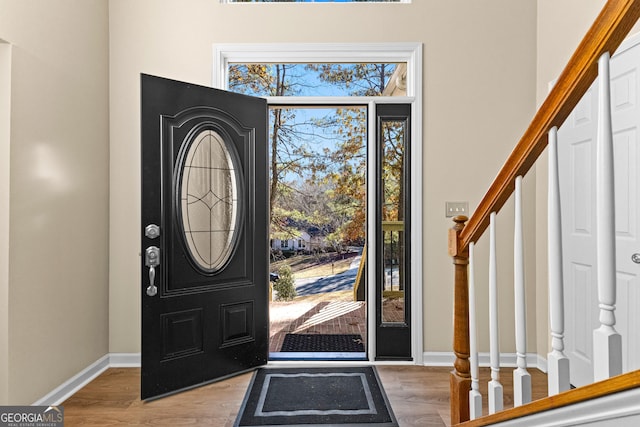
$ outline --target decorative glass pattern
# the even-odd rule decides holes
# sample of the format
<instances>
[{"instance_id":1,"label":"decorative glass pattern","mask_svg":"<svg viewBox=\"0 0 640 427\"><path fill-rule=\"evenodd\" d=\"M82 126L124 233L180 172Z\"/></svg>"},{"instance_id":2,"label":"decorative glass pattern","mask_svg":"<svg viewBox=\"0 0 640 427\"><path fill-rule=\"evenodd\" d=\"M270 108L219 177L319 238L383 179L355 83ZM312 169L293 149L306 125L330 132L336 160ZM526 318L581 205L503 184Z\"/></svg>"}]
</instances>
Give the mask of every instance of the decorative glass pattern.
<instances>
[{"instance_id":1,"label":"decorative glass pattern","mask_svg":"<svg viewBox=\"0 0 640 427\"><path fill-rule=\"evenodd\" d=\"M195 137L186 154L179 181L181 198L180 206L183 230L186 243L193 260L199 267L208 272L216 272L226 264L233 251L238 218L238 179L234 160L222 136L213 130L204 130Z\"/></svg>"}]
</instances>

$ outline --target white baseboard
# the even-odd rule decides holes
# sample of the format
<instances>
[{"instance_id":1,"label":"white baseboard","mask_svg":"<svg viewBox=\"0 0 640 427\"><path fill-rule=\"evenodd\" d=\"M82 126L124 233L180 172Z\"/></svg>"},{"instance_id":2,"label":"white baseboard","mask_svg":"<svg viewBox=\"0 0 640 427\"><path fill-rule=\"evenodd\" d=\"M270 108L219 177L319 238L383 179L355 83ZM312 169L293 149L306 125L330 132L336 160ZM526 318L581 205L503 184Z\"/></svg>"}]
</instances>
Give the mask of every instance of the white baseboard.
<instances>
[{"instance_id":1,"label":"white baseboard","mask_svg":"<svg viewBox=\"0 0 640 427\"><path fill-rule=\"evenodd\" d=\"M141 353L109 353L109 367L129 368L130 367L141 367Z\"/></svg>"},{"instance_id":2,"label":"white baseboard","mask_svg":"<svg viewBox=\"0 0 640 427\"><path fill-rule=\"evenodd\" d=\"M55 406L59 405L99 375L109 368L109 356L108 353L68 380L40 399L32 404L36 406Z\"/></svg>"},{"instance_id":3,"label":"white baseboard","mask_svg":"<svg viewBox=\"0 0 640 427\"><path fill-rule=\"evenodd\" d=\"M424 352L423 357L423 364L426 366L441 366L445 367L447 366L452 367L455 359L454 353L450 352Z\"/></svg>"},{"instance_id":4,"label":"white baseboard","mask_svg":"<svg viewBox=\"0 0 640 427\"><path fill-rule=\"evenodd\" d=\"M453 366L455 355L451 352L425 352L423 357L424 365L427 366ZM527 366L529 367L536 368L546 373L547 371L547 363L546 359L539 355L534 353L527 353ZM516 353L502 353L500 356L500 366L507 367L516 367ZM479 366L484 367L490 367L490 357L489 353L479 353L478 358Z\"/></svg>"},{"instance_id":5,"label":"white baseboard","mask_svg":"<svg viewBox=\"0 0 640 427\"><path fill-rule=\"evenodd\" d=\"M536 359L535 366L541 371L546 374L548 372L548 368L547 359L537 354L535 355L534 355Z\"/></svg>"},{"instance_id":6,"label":"white baseboard","mask_svg":"<svg viewBox=\"0 0 640 427\"><path fill-rule=\"evenodd\" d=\"M105 355L74 376L40 399L33 403L33 405L40 406L55 406L59 405L106 370L109 368L120 367L141 367L141 357L140 353L111 353Z\"/></svg>"}]
</instances>

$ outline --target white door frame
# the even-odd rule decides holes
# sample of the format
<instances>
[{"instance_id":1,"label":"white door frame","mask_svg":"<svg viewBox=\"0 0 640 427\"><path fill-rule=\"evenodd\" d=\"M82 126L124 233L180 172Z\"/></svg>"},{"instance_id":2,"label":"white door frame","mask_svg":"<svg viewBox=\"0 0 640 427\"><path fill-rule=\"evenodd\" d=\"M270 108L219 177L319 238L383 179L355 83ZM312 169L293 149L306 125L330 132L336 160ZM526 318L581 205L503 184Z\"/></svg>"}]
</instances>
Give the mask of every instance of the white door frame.
<instances>
[{"instance_id":1,"label":"white door frame","mask_svg":"<svg viewBox=\"0 0 640 427\"><path fill-rule=\"evenodd\" d=\"M337 105L367 105L369 109L368 141L369 147L375 147L375 105L385 103L406 103L412 105L411 155L410 164L412 175L410 192L412 226L411 253L413 259L422 260L422 176L422 43L286 43L282 44L222 44L213 46L213 87L228 90L228 63L344 63L383 62L387 63L402 62L407 63L407 97L266 97L268 104L305 105L314 104ZM411 297L412 363L423 365L423 274L421 262L413 262L411 266ZM368 231L367 272L369 278L375 278L376 243L375 238L375 209L368 209ZM370 149L368 153L367 177L368 181L367 206L375 206L375 180L376 150ZM367 304L368 354L371 361L375 360L375 304ZM375 301L375 286L368 286L368 301Z\"/></svg>"}]
</instances>

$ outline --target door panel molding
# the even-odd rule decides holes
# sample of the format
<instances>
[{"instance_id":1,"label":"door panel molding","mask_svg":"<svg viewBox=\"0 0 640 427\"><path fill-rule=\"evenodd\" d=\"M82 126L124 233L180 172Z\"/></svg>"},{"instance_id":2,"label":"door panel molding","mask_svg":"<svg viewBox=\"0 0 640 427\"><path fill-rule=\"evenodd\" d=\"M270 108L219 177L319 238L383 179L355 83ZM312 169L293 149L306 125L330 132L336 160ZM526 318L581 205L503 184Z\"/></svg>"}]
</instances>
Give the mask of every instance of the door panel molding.
<instances>
[{"instance_id":1,"label":"door panel molding","mask_svg":"<svg viewBox=\"0 0 640 427\"><path fill-rule=\"evenodd\" d=\"M221 304L220 309L221 341L220 348L229 347L250 342L255 341L254 301L245 301L231 304Z\"/></svg>"},{"instance_id":2,"label":"door panel molding","mask_svg":"<svg viewBox=\"0 0 640 427\"><path fill-rule=\"evenodd\" d=\"M200 353L203 351L203 308L193 309L161 314L162 332L162 353L161 357L163 361L169 360L193 354Z\"/></svg>"},{"instance_id":3,"label":"door panel molding","mask_svg":"<svg viewBox=\"0 0 640 427\"><path fill-rule=\"evenodd\" d=\"M171 209L177 220L164 223L164 227L168 232L160 234L165 248L171 249L178 244L182 251L189 249L181 233L177 232L181 229L182 217L180 213L180 192L178 188L181 175L182 162L195 136L205 129L213 130L221 134L226 141L236 138L242 140L242 151L238 152L236 148L231 147L232 155L237 157L236 162L239 166L238 174L242 177L239 181L241 194L237 216L245 219L239 221L236 239L230 260L239 249L241 259L236 261L232 271L221 274L205 271L189 257L185 257L187 262L207 277L203 278L198 275L192 275L186 279L163 275L163 290L165 296L177 296L251 285L254 279L253 263L249 249L256 213L249 208L255 201L254 175L255 163L255 133L253 129L242 126L234 116L217 108L199 106L188 109L175 116L161 116L162 139L161 144L168 144L168 151L175 154L162 159L162 167L167 171L172 171L171 176L167 175L163 184L163 197L172 199ZM174 261L175 251L171 250L165 257L170 262ZM187 134L179 137L178 132L184 130L186 126ZM246 169L242 169L242 162L246 162ZM164 269L163 274L170 274ZM228 267L228 260L224 267ZM196 121L197 125L191 126Z\"/></svg>"}]
</instances>

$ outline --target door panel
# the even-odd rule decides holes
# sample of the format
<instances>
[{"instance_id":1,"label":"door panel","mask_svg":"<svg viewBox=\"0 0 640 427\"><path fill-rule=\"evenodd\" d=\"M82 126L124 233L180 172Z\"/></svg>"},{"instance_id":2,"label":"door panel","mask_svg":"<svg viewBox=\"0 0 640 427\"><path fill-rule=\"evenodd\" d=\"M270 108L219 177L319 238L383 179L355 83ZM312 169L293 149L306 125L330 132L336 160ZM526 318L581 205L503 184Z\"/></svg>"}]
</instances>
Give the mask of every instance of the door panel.
<instances>
[{"instance_id":1,"label":"door panel","mask_svg":"<svg viewBox=\"0 0 640 427\"><path fill-rule=\"evenodd\" d=\"M597 89L592 87L559 131L559 156L562 165L561 196L563 203L562 221L563 225L564 263L566 322L565 340L566 352L571 361L571 380L574 385L583 385L593 382L593 330L598 327L597 286L596 280L595 251L595 150L596 118L594 109L597 104Z\"/></svg>"},{"instance_id":2,"label":"door panel","mask_svg":"<svg viewBox=\"0 0 640 427\"><path fill-rule=\"evenodd\" d=\"M147 399L238 373L266 363L268 354L268 234L266 118L266 101L259 99L151 76L143 75L141 79L142 99L142 298L142 398ZM149 232L151 225L159 226L155 232Z\"/></svg>"}]
</instances>

